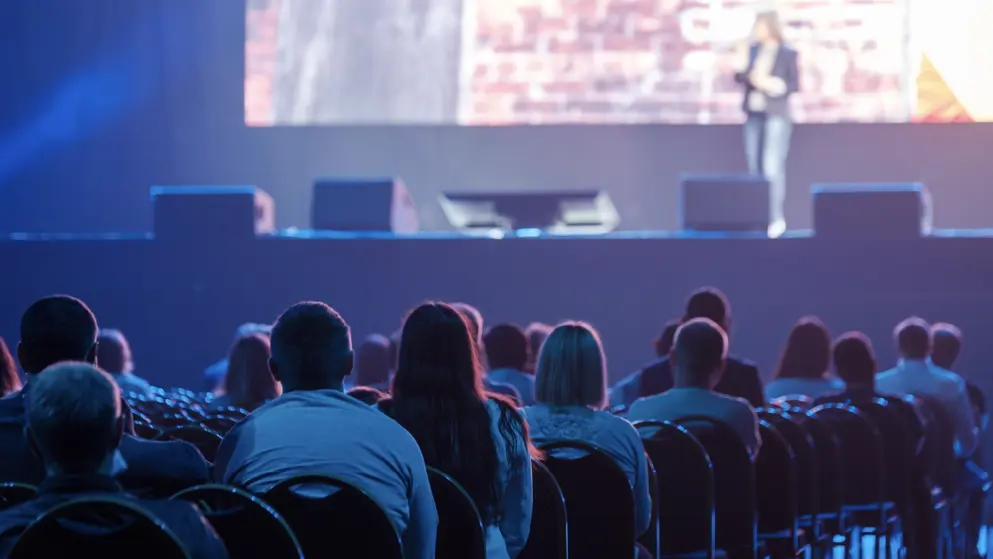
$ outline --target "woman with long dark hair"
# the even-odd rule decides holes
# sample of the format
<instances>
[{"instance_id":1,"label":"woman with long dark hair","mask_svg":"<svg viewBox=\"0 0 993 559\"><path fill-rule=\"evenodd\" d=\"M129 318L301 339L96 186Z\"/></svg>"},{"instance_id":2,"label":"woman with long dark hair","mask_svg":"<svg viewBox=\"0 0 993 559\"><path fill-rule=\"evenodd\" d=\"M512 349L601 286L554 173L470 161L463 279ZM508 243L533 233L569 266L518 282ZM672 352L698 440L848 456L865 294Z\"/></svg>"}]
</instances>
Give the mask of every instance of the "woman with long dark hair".
<instances>
[{"instance_id":1,"label":"woman with long dark hair","mask_svg":"<svg viewBox=\"0 0 993 559\"><path fill-rule=\"evenodd\" d=\"M820 319L810 315L799 320L790 333L772 381L766 387L767 398L771 400L782 396L795 395L802 395L814 398L844 389L843 383L830 375L831 347L832 343L829 331Z\"/></svg>"},{"instance_id":2,"label":"woman with long dark hair","mask_svg":"<svg viewBox=\"0 0 993 559\"><path fill-rule=\"evenodd\" d=\"M227 373L222 384L224 392L211 402L211 406L216 408L228 406L235 406L252 411L268 401L278 397L282 392L281 384L274 379L269 369L268 361L271 355L269 337L261 334L250 334L238 338L229 352Z\"/></svg>"},{"instance_id":3,"label":"woman with long dark hair","mask_svg":"<svg viewBox=\"0 0 993 559\"><path fill-rule=\"evenodd\" d=\"M383 410L409 431L419 445L427 465L447 473L463 486L478 508L486 531L487 559L508 559L516 557L526 542L529 533L532 501L532 484L528 430L522 416L506 399L484 392L482 371L476 349L464 319L453 307L443 303L426 303L415 309L405 320L400 341L398 365L392 384L392 399L380 405Z\"/></svg>"}]
</instances>

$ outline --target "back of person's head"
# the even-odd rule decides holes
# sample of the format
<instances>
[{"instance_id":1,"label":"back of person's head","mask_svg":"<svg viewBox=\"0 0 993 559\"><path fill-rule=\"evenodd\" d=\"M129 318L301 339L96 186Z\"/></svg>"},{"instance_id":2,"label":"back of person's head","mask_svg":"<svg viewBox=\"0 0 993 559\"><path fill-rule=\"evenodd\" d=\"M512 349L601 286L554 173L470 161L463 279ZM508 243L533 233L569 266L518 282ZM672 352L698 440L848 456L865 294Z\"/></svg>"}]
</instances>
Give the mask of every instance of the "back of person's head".
<instances>
[{"instance_id":1,"label":"back of person's head","mask_svg":"<svg viewBox=\"0 0 993 559\"><path fill-rule=\"evenodd\" d=\"M14 360L4 339L0 336L0 397L4 397L21 389L22 383Z\"/></svg>"},{"instance_id":2,"label":"back of person's head","mask_svg":"<svg viewBox=\"0 0 993 559\"><path fill-rule=\"evenodd\" d=\"M484 330L484 320L481 312L475 307L469 304L460 302L456 302L449 305L458 312L462 316L466 323L472 340L477 344L481 344L482 340L482 334Z\"/></svg>"},{"instance_id":3,"label":"back of person's head","mask_svg":"<svg viewBox=\"0 0 993 559\"><path fill-rule=\"evenodd\" d=\"M298 303L286 309L276 322L271 331L271 349L270 368L273 376L282 383L284 391L302 390L341 389L344 377L351 374L353 363L350 329L342 317L332 308L321 302L306 301Z\"/></svg>"},{"instance_id":4,"label":"back of person's head","mask_svg":"<svg viewBox=\"0 0 993 559\"><path fill-rule=\"evenodd\" d=\"M538 355L544 342L555 328L551 325L539 322L531 322L524 330L525 334L528 339L529 346L533 357Z\"/></svg>"},{"instance_id":5,"label":"back of person's head","mask_svg":"<svg viewBox=\"0 0 993 559\"><path fill-rule=\"evenodd\" d=\"M556 327L545 341L539 353L535 375L535 398L537 402L557 406L583 406L595 409L603 409L607 402L607 374L604 352L598 335L591 325L580 322L565 322Z\"/></svg>"},{"instance_id":6,"label":"back of person's head","mask_svg":"<svg viewBox=\"0 0 993 559\"><path fill-rule=\"evenodd\" d=\"M835 342L833 349L833 358L837 375L849 386L856 386L871 387L875 384L874 380L876 372L876 361L871 342L867 336L860 332L849 332L841 335Z\"/></svg>"},{"instance_id":7,"label":"back of person's head","mask_svg":"<svg viewBox=\"0 0 993 559\"><path fill-rule=\"evenodd\" d=\"M22 368L26 373L35 374L52 365L64 361L81 361L93 363L96 358L96 345L98 329L96 318L89 308L79 299L66 295L56 295L40 299L31 305L22 315L20 327L20 340L17 351Z\"/></svg>"},{"instance_id":8,"label":"back of person's head","mask_svg":"<svg viewBox=\"0 0 993 559\"><path fill-rule=\"evenodd\" d=\"M671 356L676 386L712 389L719 379L724 367L728 344L727 336L719 324L708 318L693 318L680 326L677 330Z\"/></svg>"},{"instance_id":9,"label":"back of person's head","mask_svg":"<svg viewBox=\"0 0 993 559\"><path fill-rule=\"evenodd\" d=\"M654 342L654 346L655 352L658 357L665 357L670 353L674 340L676 332L681 323L679 320L673 320L666 323L660 336Z\"/></svg>"},{"instance_id":10,"label":"back of person's head","mask_svg":"<svg viewBox=\"0 0 993 559\"><path fill-rule=\"evenodd\" d=\"M390 398L389 394L378 389L368 386L358 386L348 390L346 394L370 406L374 406Z\"/></svg>"},{"instance_id":11,"label":"back of person's head","mask_svg":"<svg viewBox=\"0 0 993 559\"><path fill-rule=\"evenodd\" d=\"M827 328L819 318L812 316L808 316L800 319L791 330L773 378L801 378L812 379L824 377L829 372L831 353L831 341L830 334Z\"/></svg>"},{"instance_id":12,"label":"back of person's head","mask_svg":"<svg viewBox=\"0 0 993 559\"><path fill-rule=\"evenodd\" d=\"M234 405L251 410L280 395L282 391L282 387L271 374L269 367L271 355L270 337L262 334L248 334L235 341L229 353L227 372L224 379L224 392L231 400Z\"/></svg>"},{"instance_id":13,"label":"back of person's head","mask_svg":"<svg viewBox=\"0 0 993 559\"><path fill-rule=\"evenodd\" d=\"M402 331L398 364L392 385L389 414L410 432L419 445L427 465L448 473L463 486L479 509L485 525L493 523L499 515L502 491L498 478L499 459L482 381L482 371L467 321L452 305L433 302L420 305L407 316ZM501 420L501 431L505 422Z\"/></svg>"},{"instance_id":14,"label":"back of person's head","mask_svg":"<svg viewBox=\"0 0 993 559\"><path fill-rule=\"evenodd\" d=\"M31 388L27 394L27 427L32 446L44 461L49 472L66 475L95 473L109 468L112 455L118 444L122 433L122 407L119 389L109 375L87 363L64 362L50 367L31 381Z\"/></svg>"},{"instance_id":15,"label":"back of person's head","mask_svg":"<svg viewBox=\"0 0 993 559\"><path fill-rule=\"evenodd\" d=\"M391 341L381 334L374 334L367 337L356 349L355 361L354 382L356 386L372 386L387 383L394 366L395 359L391 353Z\"/></svg>"},{"instance_id":16,"label":"back of person's head","mask_svg":"<svg viewBox=\"0 0 993 559\"><path fill-rule=\"evenodd\" d=\"M894 336L899 353L903 358L913 360L924 360L930 355L932 342L930 327L927 322L918 317L910 317L899 323L894 330Z\"/></svg>"},{"instance_id":17,"label":"back of person's head","mask_svg":"<svg viewBox=\"0 0 993 559\"><path fill-rule=\"evenodd\" d=\"M97 345L96 363L103 371L113 374L129 373L133 371L133 358L129 343L121 331L114 329L101 329L98 336Z\"/></svg>"},{"instance_id":18,"label":"back of person's head","mask_svg":"<svg viewBox=\"0 0 993 559\"><path fill-rule=\"evenodd\" d=\"M704 287L691 294L687 301L683 322L698 318L706 318L714 322L723 329L726 335L730 327L731 315L729 302L722 291L714 287Z\"/></svg>"},{"instance_id":19,"label":"back of person's head","mask_svg":"<svg viewBox=\"0 0 993 559\"><path fill-rule=\"evenodd\" d=\"M962 349L963 339L960 329L954 325L949 323L937 323L931 326L932 343L931 356L932 362L940 367L951 370Z\"/></svg>"},{"instance_id":20,"label":"back of person's head","mask_svg":"<svg viewBox=\"0 0 993 559\"><path fill-rule=\"evenodd\" d=\"M483 337L483 345L490 370L505 369L515 369L520 371L525 369L530 358L530 351L528 339L525 334L518 326L511 324L499 324L490 328Z\"/></svg>"}]
</instances>

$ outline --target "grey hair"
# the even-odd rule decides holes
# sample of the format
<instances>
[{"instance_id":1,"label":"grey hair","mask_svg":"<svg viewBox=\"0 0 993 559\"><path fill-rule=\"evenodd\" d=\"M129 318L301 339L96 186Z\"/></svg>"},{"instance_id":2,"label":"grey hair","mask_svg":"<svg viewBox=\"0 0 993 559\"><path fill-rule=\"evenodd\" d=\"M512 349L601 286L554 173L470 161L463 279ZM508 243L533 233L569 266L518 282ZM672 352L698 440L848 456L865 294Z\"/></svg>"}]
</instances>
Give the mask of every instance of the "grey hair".
<instances>
[{"instance_id":1,"label":"grey hair","mask_svg":"<svg viewBox=\"0 0 993 559\"><path fill-rule=\"evenodd\" d=\"M65 473L91 473L105 460L122 412L120 392L116 384L108 374L89 364L78 362L64 362L50 367L32 379L27 394L27 424L37 445L45 460Z\"/></svg>"},{"instance_id":2,"label":"grey hair","mask_svg":"<svg viewBox=\"0 0 993 559\"><path fill-rule=\"evenodd\" d=\"M565 406L572 405L603 409L607 402L607 373L605 356L599 336L594 327L582 322L565 322L554 328L542 345L537 362L535 377L535 399L540 403Z\"/></svg>"}]
</instances>

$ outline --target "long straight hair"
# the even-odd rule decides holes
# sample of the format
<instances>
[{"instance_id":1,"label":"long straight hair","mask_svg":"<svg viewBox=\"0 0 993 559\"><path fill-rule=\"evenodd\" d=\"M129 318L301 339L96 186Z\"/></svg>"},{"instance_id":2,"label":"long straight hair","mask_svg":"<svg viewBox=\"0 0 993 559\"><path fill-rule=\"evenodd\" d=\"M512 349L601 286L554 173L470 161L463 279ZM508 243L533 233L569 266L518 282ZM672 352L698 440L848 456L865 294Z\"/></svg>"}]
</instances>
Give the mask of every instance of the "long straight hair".
<instances>
[{"instance_id":1,"label":"long straight hair","mask_svg":"<svg viewBox=\"0 0 993 559\"><path fill-rule=\"evenodd\" d=\"M790 332L781 357L774 374L774 378L798 378L813 379L827 377L830 368L831 354L831 339L829 331L820 319L814 316L810 316L800 319Z\"/></svg>"},{"instance_id":2,"label":"long straight hair","mask_svg":"<svg viewBox=\"0 0 993 559\"><path fill-rule=\"evenodd\" d=\"M500 451L493 433L491 416L487 408L487 399L496 399L501 410L498 427L506 443L506 457L511 458L527 447L516 443L527 438L527 430L519 414L506 402L484 392L478 354L463 316L452 307L443 303L424 303L409 314L402 329L397 370L392 383L392 399L383 409L410 432L419 445L427 465L443 471L460 483L474 501L486 526L498 523L501 514L503 489L499 480Z\"/></svg>"},{"instance_id":3,"label":"long straight hair","mask_svg":"<svg viewBox=\"0 0 993 559\"><path fill-rule=\"evenodd\" d=\"M268 361L271 355L270 338L260 334L251 334L240 337L230 349L227 373L223 384L225 393L235 404L248 409L254 409L269 400L278 397L282 392L282 387L272 376L268 366Z\"/></svg>"}]
</instances>

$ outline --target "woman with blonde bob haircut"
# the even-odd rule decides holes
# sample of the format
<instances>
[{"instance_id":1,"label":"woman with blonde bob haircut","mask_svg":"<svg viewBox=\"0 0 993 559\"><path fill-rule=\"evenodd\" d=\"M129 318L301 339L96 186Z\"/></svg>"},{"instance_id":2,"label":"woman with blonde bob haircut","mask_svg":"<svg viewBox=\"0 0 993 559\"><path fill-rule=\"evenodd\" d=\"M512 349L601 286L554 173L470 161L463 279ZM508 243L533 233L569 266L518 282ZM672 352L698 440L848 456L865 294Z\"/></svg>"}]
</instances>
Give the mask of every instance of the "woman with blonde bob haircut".
<instances>
[{"instance_id":1,"label":"woman with blonde bob haircut","mask_svg":"<svg viewBox=\"0 0 993 559\"><path fill-rule=\"evenodd\" d=\"M604 410L607 404L607 369L602 345L597 333L590 325L580 322L565 322L554 328L541 347L536 366L535 397L537 404L524 409L534 443L539 445L557 441L580 441L595 445L613 458L627 476L634 492L636 525L639 536L648 529L651 514L647 467L643 445L636 430L629 422Z\"/></svg>"}]
</instances>

